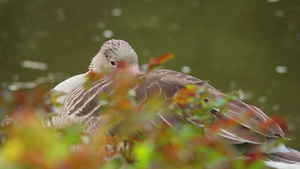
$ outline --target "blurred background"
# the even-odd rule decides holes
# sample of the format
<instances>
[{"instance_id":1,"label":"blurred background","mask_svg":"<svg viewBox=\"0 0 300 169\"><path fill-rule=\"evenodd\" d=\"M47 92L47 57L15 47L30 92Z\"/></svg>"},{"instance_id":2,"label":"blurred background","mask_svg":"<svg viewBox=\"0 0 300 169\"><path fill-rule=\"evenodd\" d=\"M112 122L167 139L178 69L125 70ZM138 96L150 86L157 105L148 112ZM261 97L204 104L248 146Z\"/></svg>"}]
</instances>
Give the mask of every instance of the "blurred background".
<instances>
[{"instance_id":1,"label":"blurred background","mask_svg":"<svg viewBox=\"0 0 300 169\"><path fill-rule=\"evenodd\" d=\"M97 53L102 44L109 39L122 39L130 43L139 56L140 64L147 63L150 57L158 57L166 53L172 53L176 56L164 66L167 68L185 72L204 80L210 80L210 84L224 92L230 92L243 89L245 102L255 105L271 116L283 116L288 123L292 140L287 144L300 150L300 102L299 98L300 92L300 0L246 0L242 1L226 0L213 1L203 0L133 0L129 1L119 0L84 1L80 0L53 0L49 1L45 0L0 0L0 81L2 90L7 89L14 91L21 89L31 89L40 84L46 83L52 88L67 77L86 72L92 57Z\"/></svg>"}]
</instances>

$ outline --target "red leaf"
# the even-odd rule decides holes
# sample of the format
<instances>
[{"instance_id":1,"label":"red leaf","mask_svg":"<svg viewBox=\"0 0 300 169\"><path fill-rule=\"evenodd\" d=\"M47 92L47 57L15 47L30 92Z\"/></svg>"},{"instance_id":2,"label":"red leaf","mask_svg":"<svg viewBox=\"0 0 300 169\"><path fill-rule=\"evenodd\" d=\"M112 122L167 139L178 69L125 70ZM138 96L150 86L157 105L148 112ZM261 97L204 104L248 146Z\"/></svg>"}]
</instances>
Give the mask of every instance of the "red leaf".
<instances>
[{"instance_id":1,"label":"red leaf","mask_svg":"<svg viewBox=\"0 0 300 169\"><path fill-rule=\"evenodd\" d=\"M263 154L259 151L257 149L256 151L246 154L246 155L248 158L246 161L247 164L251 164L258 161L258 160L262 159Z\"/></svg>"},{"instance_id":2,"label":"red leaf","mask_svg":"<svg viewBox=\"0 0 300 169\"><path fill-rule=\"evenodd\" d=\"M156 59L156 62L159 64L163 64L164 63L170 59L171 59L175 56L173 54L169 53L170 54L166 54L162 56L161 57Z\"/></svg>"},{"instance_id":3,"label":"red leaf","mask_svg":"<svg viewBox=\"0 0 300 169\"><path fill-rule=\"evenodd\" d=\"M288 128L286 120L282 117L276 116L270 116L270 117L276 125L276 122L284 132L288 132Z\"/></svg>"},{"instance_id":4,"label":"red leaf","mask_svg":"<svg viewBox=\"0 0 300 169\"><path fill-rule=\"evenodd\" d=\"M99 80L103 78L105 75L104 73L98 73L91 71L87 74L87 80L85 84L85 90L88 90L94 82Z\"/></svg>"},{"instance_id":5,"label":"red leaf","mask_svg":"<svg viewBox=\"0 0 300 169\"><path fill-rule=\"evenodd\" d=\"M164 63L170 59L174 57L174 55L169 53L170 54L166 54L156 59L152 58L151 58L149 63L148 66L148 72L151 71L158 66Z\"/></svg>"}]
</instances>

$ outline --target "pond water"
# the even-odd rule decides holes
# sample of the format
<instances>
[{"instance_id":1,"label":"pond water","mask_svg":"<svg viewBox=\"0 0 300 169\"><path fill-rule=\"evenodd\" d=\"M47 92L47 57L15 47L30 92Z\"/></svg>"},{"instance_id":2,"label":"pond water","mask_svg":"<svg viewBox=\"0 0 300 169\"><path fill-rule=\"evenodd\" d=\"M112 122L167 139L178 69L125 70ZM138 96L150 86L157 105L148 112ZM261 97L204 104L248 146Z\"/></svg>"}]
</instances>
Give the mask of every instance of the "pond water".
<instances>
[{"instance_id":1,"label":"pond water","mask_svg":"<svg viewBox=\"0 0 300 169\"><path fill-rule=\"evenodd\" d=\"M0 0L0 81L2 89L7 88L14 91L23 88L32 88L41 83L48 83L51 87L70 76L86 72L91 59L98 51L102 43L111 38L122 39L129 42L136 51L140 59L140 64L146 63L151 56L158 57L166 53L172 53L176 56L164 66L170 69L188 71L192 75L204 80L210 80L210 84L224 92L229 92L241 89L245 92L244 100L260 108L269 115L276 115L283 116L288 122L291 132L290 136L293 140L288 143L292 147L300 149L300 102L299 98L300 86L300 2L296 0L285 1L279 0L248 0L242 1L224 0L218 1L198 0L133 0L129 1L119 0L113 1L109 0L93 1L71 0L60 1L32 0L22 1Z\"/></svg>"}]
</instances>

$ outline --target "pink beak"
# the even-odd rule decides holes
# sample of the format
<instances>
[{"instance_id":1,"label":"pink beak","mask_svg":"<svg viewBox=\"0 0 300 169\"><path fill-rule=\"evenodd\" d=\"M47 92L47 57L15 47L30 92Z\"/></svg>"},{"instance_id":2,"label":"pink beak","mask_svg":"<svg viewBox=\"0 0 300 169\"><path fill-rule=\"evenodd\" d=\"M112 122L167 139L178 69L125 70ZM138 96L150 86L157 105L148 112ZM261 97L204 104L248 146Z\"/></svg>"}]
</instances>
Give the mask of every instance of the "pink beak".
<instances>
[{"instance_id":1,"label":"pink beak","mask_svg":"<svg viewBox=\"0 0 300 169\"><path fill-rule=\"evenodd\" d=\"M139 73L140 71L138 64L137 66L133 66L129 68L129 72L132 73Z\"/></svg>"}]
</instances>

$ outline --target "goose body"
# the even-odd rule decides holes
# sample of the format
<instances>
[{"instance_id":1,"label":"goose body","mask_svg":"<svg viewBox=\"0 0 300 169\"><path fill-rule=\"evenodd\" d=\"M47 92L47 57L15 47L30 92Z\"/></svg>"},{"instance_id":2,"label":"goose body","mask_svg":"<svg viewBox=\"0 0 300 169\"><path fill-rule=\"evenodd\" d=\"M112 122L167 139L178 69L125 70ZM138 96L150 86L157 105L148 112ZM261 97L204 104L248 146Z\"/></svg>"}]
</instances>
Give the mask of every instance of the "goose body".
<instances>
[{"instance_id":1,"label":"goose body","mask_svg":"<svg viewBox=\"0 0 300 169\"><path fill-rule=\"evenodd\" d=\"M108 78L101 79L95 83L86 91L84 85L86 78L86 74L91 71L101 73L105 69L112 71L118 68L119 64L123 61L129 62L129 70L137 81L132 81L131 86L135 90L137 99L139 104L143 104L147 102L149 95L162 98L164 104L171 104L174 96L181 88L185 88L189 84L193 84L202 87L207 87L209 92L214 96L225 96L225 94L219 91L204 81L192 76L172 70L160 69L147 73L143 73L139 71L138 58L135 52L129 44L122 40L109 40L103 44L98 54L92 60L88 72L84 74L77 75L66 80L57 85L53 90L66 93L66 95L58 100L65 106L55 109L59 116L53 118L53 124L58 127L63 127L75 121L83 122L84 120L88 125L88 131L93 132L100 120L99 112L101 112L101 106L98 101L99 95L105 92L112 95L118 87L118 83ZM254 144L264 144L273 139L280 138L285 138L285 134L278 124L276 123L258 108L236 99L227 103L227 111L220 114L217 109L210 113L218 120L230 119L239 125L234 128L221 128L219 135L231 144L241 144L245 143ZM273 154L280 154L275 161L269 161L265 163L272 167L276 167L276 165L289 163L296 165L300 164L300 153L295 150L282 146L273 149ZM161 113L156 113L157 117L168 123L168 119L163 117ZM139 79L143 79L143 83L138 83ZM178 118L175 114L173 118ZM247 120L243 119L247 116Z\"/></svg>"}]
</instances>

